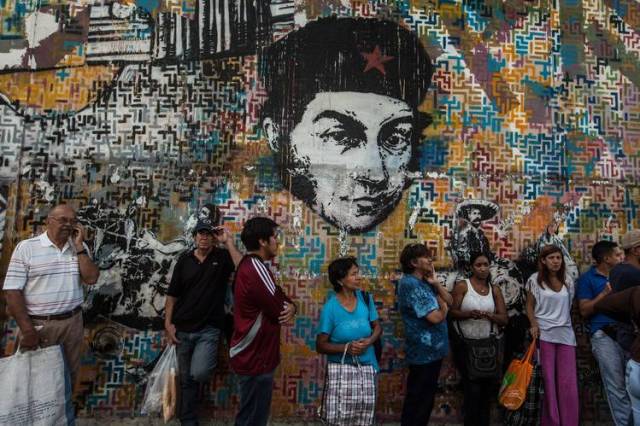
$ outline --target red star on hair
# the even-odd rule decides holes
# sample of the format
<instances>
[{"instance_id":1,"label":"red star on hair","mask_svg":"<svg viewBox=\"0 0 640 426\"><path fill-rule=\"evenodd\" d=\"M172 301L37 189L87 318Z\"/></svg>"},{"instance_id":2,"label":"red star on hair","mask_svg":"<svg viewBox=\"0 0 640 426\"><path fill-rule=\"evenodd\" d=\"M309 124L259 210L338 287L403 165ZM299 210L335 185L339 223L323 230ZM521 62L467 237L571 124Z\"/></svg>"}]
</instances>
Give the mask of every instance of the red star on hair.
<instances>
[{"instance_id":1,"label":"red star on hair","mask_svg":"<svg viewBox=\"0 0 640 426\"><path fill-rule=\"evenodd\" d=\"M375 68L384 75L387 75L383 64L393 59L393 56L387 56L382 54L378 45L376 45L374 49L371 53L360 52L362 56L366 59L367 63L363 71L365 73L370 70Z\"/></svg>"}]
</instances>

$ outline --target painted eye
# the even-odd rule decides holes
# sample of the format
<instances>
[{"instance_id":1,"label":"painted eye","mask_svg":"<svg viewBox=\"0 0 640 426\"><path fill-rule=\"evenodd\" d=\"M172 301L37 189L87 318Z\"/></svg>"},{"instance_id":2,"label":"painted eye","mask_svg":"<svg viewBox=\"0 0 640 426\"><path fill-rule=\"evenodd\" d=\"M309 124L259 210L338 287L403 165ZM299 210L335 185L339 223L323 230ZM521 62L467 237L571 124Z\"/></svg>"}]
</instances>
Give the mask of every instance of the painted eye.
<instances>
[{"instance_id":1,"label":"painted eye","mask_svg":"<svg viewBox=\"0 0 640 426\"><path fill-rule=\"evenodd\" d=\"M319 135L324 143L328 143L343 146L344 148L343 153L349 149L359 147L363 143L362 139L352 135L350 132L344 129L330 129L323 132Z\"/></svg>"},{"instance_id":2,"label":"painted eye","mask_svg":"<svg viewBox=\"0 0 640 426\"><path fill-rule=\"evenodd\" d=\"M403 125L395 128L384 137L381 141L381 146L385 149L391 152L402 152L407 149L410 145L412 139L413 131L410 125L405 126Z\"/></svg>"}]
</instances>

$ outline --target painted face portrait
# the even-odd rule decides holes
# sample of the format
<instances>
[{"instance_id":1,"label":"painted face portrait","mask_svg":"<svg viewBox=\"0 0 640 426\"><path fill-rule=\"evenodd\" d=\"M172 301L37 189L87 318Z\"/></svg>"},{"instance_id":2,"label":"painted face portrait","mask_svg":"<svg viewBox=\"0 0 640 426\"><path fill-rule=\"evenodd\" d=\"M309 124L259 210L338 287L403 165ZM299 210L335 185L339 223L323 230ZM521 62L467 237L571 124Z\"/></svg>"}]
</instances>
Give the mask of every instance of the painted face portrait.
<instances>
[{"instance_id":1,"label":"painted face portrait","mask_svg":"<svg viewBox=\"0 0 640 426\"><path fill-rule=\"evenodd\" d=\"M372 93L359 94L351 92L319 93L307 106L302 118L290 134L291 163L296 165L289 173L305 187L313 189L313 197L309 200L313 209L335 224L346 224L349 228L358 230L367 228L389 214L401 198L406 181L412 154L413 124L413 111L404 101Z\"/></svg>"},{"instance_id":2,"label":"painted face portrait","mask_svg":"<svg viewBox=\"0 0 640 426\"><path fill-rule=\"evenodd\" d=\"M418 110L429 87L432 71L431 62L422 45L415 35L392 22L369 19L327 18L313 22L282 39L266 49L261 60L264 80L269 96L263 108L263 127L281 174L284 187L333 225L352 234L364 232L384 221L399 203L413 173L417 170L418 147L422 133L430 118Z\"/></svg>"},{"instance_id":3,"label":"painted face portrait","mask_svg":"<svg viewBox=\"0 0 640 426\"><path fill-rule=\"evenodd\" d=\"M480 227L482 220L482 215L479 209L471 209L469 212L469 220L472 225L476 227Z\"/></svg>"}]
</instances>

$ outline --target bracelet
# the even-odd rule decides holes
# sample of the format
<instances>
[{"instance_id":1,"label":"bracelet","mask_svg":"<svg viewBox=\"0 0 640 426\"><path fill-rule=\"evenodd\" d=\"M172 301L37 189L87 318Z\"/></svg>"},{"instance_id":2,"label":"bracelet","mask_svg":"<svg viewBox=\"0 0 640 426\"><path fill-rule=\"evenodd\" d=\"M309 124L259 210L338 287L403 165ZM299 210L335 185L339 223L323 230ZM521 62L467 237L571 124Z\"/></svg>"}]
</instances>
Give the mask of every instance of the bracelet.
<instances>
[{"instance_id":1,"label":"bracelet","mask_svg":"<svg viewBox=\"0 0 640 426\"><path fill-rule=\"evenodd\" d=\"M85 249L82 250L76 253L76 256L81 256L79 255L85 254L85 255L87 254L87 250Z\"/></svg>"}]
</instances>

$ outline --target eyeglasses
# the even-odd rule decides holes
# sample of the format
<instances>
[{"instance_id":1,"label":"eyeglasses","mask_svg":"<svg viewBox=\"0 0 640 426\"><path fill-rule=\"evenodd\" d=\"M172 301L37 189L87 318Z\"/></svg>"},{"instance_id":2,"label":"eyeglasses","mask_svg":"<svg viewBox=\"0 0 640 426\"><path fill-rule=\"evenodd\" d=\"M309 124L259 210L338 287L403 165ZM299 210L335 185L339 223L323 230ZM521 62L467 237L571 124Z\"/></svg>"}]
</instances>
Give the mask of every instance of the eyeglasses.
<instances>
[{"instance_id":1,"label":"eyeglasses","mask_svg":"<svg viewBox=\"0 0 640 426\"><path fill-rule=\"evenodd\" d=\"M61 224L65 225L66 224L72 225L76 225L78 222L76 218L60 217L50 216L50 218Z\"/></svg>"}]
</instances>

